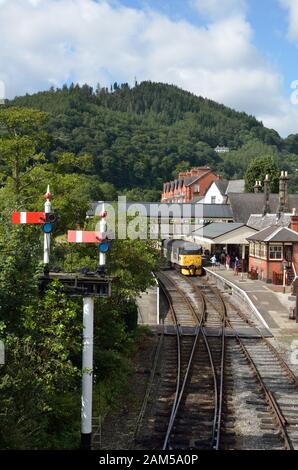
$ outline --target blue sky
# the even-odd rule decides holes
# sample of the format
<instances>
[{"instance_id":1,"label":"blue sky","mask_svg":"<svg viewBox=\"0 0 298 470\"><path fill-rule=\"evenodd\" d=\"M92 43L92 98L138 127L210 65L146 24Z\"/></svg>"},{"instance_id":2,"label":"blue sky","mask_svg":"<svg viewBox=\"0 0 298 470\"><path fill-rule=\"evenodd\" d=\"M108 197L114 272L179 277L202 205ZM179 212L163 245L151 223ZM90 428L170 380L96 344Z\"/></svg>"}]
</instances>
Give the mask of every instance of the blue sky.
<instances>
[{"instance_id":1,"label":"blue sky","mask_svg":"<svg viewBox=\"0 0 298 470\"><path fill-rule=\"evenodd\" d=\"M274 67L283 74L284 82L284 91L286 95L291 93L290 85L298 76L298 52L297 45L287 39L288 22L287 17L287 13L278 0L247 0L247 12L246 16L253 29L254 33L252 41ZM143 10L147 8L154 9L168 16L174 20L185 20L199 27L206 25L206 16L197 12L190 1L184 0L122 0L121 3L126 6Z\"/></svg>"},{"instance_id":2,"label":"blue sky","mask_svg":"<svg viewBox=\"0 0 298 470\"><path fill-rule=\"evenodd\" d=\"M0 0L0 96L4 88L7 98L72 82L107 85L114 81L134 83L134 79L158 81L175 84L198 95L208 97L241 111L245 111L263 121L266 126L274 128L284 136L298 131L298 97L290 84L298 78L297 62L298 32L298 0Z\"/></svg>"}]
</instances>

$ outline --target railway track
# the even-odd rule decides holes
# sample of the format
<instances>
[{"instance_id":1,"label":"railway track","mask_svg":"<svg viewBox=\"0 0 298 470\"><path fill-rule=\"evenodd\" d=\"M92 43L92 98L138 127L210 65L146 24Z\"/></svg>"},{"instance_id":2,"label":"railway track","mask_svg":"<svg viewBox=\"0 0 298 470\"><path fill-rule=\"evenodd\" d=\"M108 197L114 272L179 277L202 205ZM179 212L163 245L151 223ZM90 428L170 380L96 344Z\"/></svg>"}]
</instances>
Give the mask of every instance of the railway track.
<instances>
[{"instance_id":1,"label":"railway track","mask_svg":"<svg viewBox=\"0 0 298 470\"><path fill-rule=\"evenodd\" d=\"M169 304L169 312L167 324L172 324L176 335L168 339L164 354L163 370L158 388L158 395L153 416L147 419L149 432L149 437L146 443L153 448L172 449L190 448L203 449L219 448L222 405L224 354L225 338L222 334L220 338L207 338L204 327L206 312L206 305L203 297L198 295L193 287L186 284L179 287L169 274L161 273L159 279ZM224 329L224 318L217 313L217 325ZM192 328L191 334L181 334L184 327ZM222 367L222 373L219 372Z\"/></svg>"},{"instance_id":2,"label":"railway track","mask_svg":"<svg viewBox=\"0 0 298 470\"><path fill-rule=\"evenodd\" d=\"M173 271L161 272L159 278L169 305L169 313L165 322L165 330L160 339L160 347L155 362L155 367L136 435L136 448L157 449L298 449L298 390L296 377L273 346L263 335L257 320L253 321L231 303L226 295L202 279L190 280ZM172 334L167 335L168 328L172 328Z\"/></svg>"},{"instance_id":3,"label":"railway track","mask_svg":"<svg viewBox=\"0 0 298 470\"><path fill-rule=\"evenodd\" d=\"M298 449L298 379L288 366L282 357L263 334L256 324L243 313L238 311L218 290L204 282L204 296L215 309L225 313L227 327L234 332L234 354L238 351L245 359L252 373L261 396L248 400L249 404L255 404L257 412L261 422L261 427L265 432L262 436L264 440L264 445L270 444L270 448L274 447L279 448L277 436L286 450ZM249 328L253 327L259 330L259 338L252 338L243 335L244 324ZM240 328L243 338L237 333Z\"/></svg>"}]
</instances>

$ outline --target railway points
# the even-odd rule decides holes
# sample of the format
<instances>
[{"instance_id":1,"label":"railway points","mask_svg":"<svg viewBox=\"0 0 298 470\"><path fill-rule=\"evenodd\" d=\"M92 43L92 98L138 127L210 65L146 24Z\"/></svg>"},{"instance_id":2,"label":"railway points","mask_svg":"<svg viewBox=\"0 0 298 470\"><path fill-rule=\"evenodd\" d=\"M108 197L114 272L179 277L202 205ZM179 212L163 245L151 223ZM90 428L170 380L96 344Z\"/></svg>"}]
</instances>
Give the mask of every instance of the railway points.
<instances>
[{"instance_id":1,"label":"railway points","mask_svg":"<svg viewBox=\"0 0 298 470\"><path fill-rule=\"evenodd\" d=\"M147 393L147 404L143 406L135 441L136 448L167 449L298 449L298 381L295 374L268 339L271 335L258 317L249 312L240 311L231 301L230 295L219 290L214 283L202 278L187 278L174 271L167 270L157 274L168 302L169 312L160 335L159 347L156 351L155 366Z\"/></svg>"}]
</instances>

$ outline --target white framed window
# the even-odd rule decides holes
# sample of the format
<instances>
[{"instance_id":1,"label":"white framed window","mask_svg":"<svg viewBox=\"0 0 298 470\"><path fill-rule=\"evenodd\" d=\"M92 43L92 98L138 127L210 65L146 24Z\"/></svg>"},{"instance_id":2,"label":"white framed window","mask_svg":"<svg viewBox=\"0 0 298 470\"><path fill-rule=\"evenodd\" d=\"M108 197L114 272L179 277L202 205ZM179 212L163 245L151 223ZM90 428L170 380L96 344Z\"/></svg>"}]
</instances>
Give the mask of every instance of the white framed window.
<instances>
[{"instance_id":1,"label":"white framed window","mask_svg":"<svg viewBox=\"0 0 298 470\"><path fill-rule=\"evenodd\" d=\"M251 242L249 245L249 253L251 256L255 256L255 243Z\"/></svg>"},{"instance_id":2,"label":"white framed window","mask_svg":"<svg viewBox=\"0 0 298 470\"><path fill-rule=\"evenodd\" d=\"M272 260L282 260L283 258L283 252L282 245L269 245L269 259Z\"/></svg>"},{"instance_id":3,"label":"white framed window","mask_svg":"<svg viewBox=\"0 0 298 470\"><path fill-rule=\"evenodd\" d=\"M260 243L256 243L255 246L255 255L256 257L260 257L261 255L261 245Z\"/></svg>"},{"instance_id":4,"label":"white framed window","mask_svg":"<svg viewBox=\"0 0 298 470\"><path fill-rule=\"evenodd\" d=\"M196 183L194 186L194 192L197 193L199 192L199 184Z\"/></svg>"},{"instance_id":5,"label":"white framed window","mask_svg":"<svg viewBox=\"0 0 298 470\"><path fill-rule=\"evenodd\" d=\"M211 204L215 204L216 202L216 196L211 196Z\"/></svg>"},{"instance_id":6,"label":"white framed window","mask_svg":"<svg viewBox=\"0 0 298 470\"><path fill-rule=\"evenodd\" d=\"M262 258L266 258L267 256L267 245L264 243L262 243L260 249L260 257Z\"/></svg>"}]
</instances>

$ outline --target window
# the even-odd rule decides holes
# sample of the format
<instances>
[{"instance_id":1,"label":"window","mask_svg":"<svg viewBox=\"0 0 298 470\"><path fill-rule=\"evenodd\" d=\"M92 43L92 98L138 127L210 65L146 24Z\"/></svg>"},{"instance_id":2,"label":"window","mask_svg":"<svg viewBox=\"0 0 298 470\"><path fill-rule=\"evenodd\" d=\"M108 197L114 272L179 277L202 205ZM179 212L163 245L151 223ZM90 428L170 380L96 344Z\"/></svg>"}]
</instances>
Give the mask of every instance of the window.
<instances>
[{"instance_id":1,"label":"window","mask_svg":"<svg viewBox=\"0 0 298 470\"><path fill-rule=\"evenodd\" d=\"M216 202L216 196L211 196L211 204L215 204Z\"/></svg>"},{"instance_id":2,"label":"window","mask_svg":"<svg viewBox=\"0 0 298 470\"><path fill-rule=\"evenodd\" d=\"M274 245L269 245L269 259L274 260L274 259L281 260L282 258L282 246Z\"/></svg>"},{"instance_id":3,"label":"window","mask_svg":"<svg viewBox=\"0 0 298 470\"><path fill-rule=\"evenodd\" d=\"M199 192L199 184L195 184L194 187L194 192L197 193Z\"/></svg>"},{"instance_id":4,"label":"window","mask_svg":"<svg viewBox=\"0 0 298 470\"><path fill-rule=\"evenodd\" d=\"M260 251L260 255L262 258L266 258L267 256L267 248L266 244L262 243L261 246Z\"/></svg>"},{"instance_id":5,"label":"window","mask_svg":"<svg viewBox=\"0 0 298 470\"><path fill-rule=\"evenodd\" d=\"M249 253L251 256L255 256L255 245L254 243L250 243L249 248Z\"/></svg>"},{"instance_id":6,"label":"window","mask_svg":"<svg viewBox=\"0 0 298 470\"><path fill-rule=\"evenodd\" d=\"M260 257L261 255L261 247L260 243L256 243L255 246L255 255L256 257Z\"/></svg>"}]
</instances>

